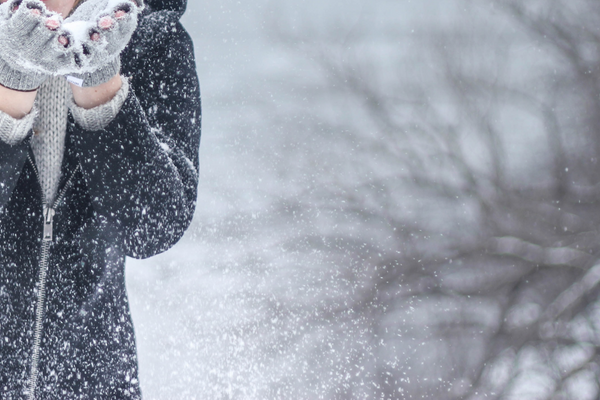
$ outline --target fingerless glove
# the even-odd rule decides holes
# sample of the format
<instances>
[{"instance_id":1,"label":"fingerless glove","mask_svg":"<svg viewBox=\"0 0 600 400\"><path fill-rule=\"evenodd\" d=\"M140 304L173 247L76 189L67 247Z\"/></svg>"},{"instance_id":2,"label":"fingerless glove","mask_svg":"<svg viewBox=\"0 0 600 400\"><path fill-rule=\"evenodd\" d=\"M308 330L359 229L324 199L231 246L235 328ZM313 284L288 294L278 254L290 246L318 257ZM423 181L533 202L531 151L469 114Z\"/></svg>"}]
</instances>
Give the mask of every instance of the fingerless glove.
<instances>
[{"instance_id":1,"label":"fingerless glove","mask_svg":"<svg viewBox=\"0 0 600 400\"><path fill-rule=\"evenodd\" d=\"M61 30L62 18L58 14L48 11L43 3L38 0L10 0L0 5L0 84L11 89L26 91L35 89L59 68L72 69L76 67L76 61L70 48L71 41L67 38L69 34Z\"/></svg>"},{"instance_id":2,"label":"fingerless glove","mask_svg":"<svg viewBox=\"0 0 600 400\"><path fill-rule=\"evenodd\" d=\"M77 70L67 74L80 82L82 87L95 86L104 83L117 74L120 69L119 55L126 46L137 26L137 18L139 13L143 8L142 0L88 0L79 7L70 17L66 19L63 28L75 39L75 45L81 55L81 67Z\"/></svg>"}]
</instances>

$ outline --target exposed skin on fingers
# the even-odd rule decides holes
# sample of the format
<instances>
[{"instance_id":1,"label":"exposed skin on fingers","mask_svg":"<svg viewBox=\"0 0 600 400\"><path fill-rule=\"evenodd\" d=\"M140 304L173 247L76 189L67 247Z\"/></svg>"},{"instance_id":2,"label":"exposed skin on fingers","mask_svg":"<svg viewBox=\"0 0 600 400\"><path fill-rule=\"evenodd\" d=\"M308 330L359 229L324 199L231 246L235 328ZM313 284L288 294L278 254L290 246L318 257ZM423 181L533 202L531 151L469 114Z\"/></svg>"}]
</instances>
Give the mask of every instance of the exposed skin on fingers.
<instances>
[{"instance_id":1,"label":"exposed skin on fingers","mask_svg":"<svg viewBox=\"0 0 600 400\"><path fill-rule=\"evenodd\" d=\"M93 41L99 41L100 39L100 34L97 32L92 32L90 35L90 39Z\"/></svg>"},{"instance_id":2,"label":"exposed skin on fingers","mask_svg":"<svg viewBox=\"0 0 600 400\"><path fill-rule=\"evenodd\" d=\"M69 39L65 36L62 35L58 37L58 42L65 47L67 47L69 44Z\"/></svg>"},{"instance_id":3,"label":"exposed skin on fingers","mask_svg":"<svg viewBox=\"0 0 600 400\"><path fill-rule=\"evenodd\" d=\"M103 16L98 22L98 26L103 29L109 29L114 25L115 21L109 16Z\"/></svg>"},{"instance_id":4,"label":"exposed skin on fingers","mask_svg":"<svg viewBox=\"0 0 600 400\"><path fill-rule=\"evenodd\" d=\"M45 25L48 29L53 30L53 31L58 29L61 25L61 23L58 19L52 18L51 18L47 20Z\"/></svg>"},{"instance_id":5,"label":"exposed skin on fingers","mask_svg":"<svg viewBox=\"0 0 600 400\"><path fill-rule=\"evenodd\" d=\"M120 19L126 16L127 14L128 13L123 10L118 10L115 14L115 18Z\"/></svg>"}]
</instances>

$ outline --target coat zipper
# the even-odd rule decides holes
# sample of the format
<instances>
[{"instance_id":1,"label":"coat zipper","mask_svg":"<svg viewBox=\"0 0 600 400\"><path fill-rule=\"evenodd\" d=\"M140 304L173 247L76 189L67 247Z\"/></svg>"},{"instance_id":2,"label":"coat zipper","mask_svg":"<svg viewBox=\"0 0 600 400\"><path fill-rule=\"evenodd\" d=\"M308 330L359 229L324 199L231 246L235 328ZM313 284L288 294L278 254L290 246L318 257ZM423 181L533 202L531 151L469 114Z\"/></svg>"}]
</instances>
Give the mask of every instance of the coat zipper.
<instances>
[{"instance_id":1,"label":"coat zipper","mask_svg":"<svg viewBox=\"0 0 600 400\"><path fill-rule=\"evenodd\" d=\"M56 207L60 204L72 182L73 177L80 167L79 163L59 193L52 205L50 205L45 196L37 167L32 159L30 155L27 156L33 168L42 192L43 212L43 232L39 266L39 274L37 286L38 297L36 305L35 318L33 348L30 369L30 376L28 384L28 391L27 396L28 400L34 400L38 375L39 361L43 324L45 316L45 306L46 284L48 265L50 253L50 248L53 241L53 219Z\"/></svg>"}]
</instances>

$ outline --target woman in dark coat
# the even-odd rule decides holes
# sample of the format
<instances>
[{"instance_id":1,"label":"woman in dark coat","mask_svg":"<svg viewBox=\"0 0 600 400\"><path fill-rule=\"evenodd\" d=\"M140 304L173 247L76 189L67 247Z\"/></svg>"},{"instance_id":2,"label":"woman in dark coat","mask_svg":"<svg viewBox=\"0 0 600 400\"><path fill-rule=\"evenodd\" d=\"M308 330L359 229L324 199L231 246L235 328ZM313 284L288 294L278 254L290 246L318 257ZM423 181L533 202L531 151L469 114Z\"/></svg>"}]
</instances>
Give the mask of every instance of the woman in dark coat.
<instances>
[{"instance_id":1,"label":"woman in dark coat","mask_svg":"<svg viewBox=\"0 0 600 400\"><path fill-rule=\"evenodd\" d=\"M42 97L54 91L41 88L19 88L3 85L0 89L0 259L0 398L6 400L47 399L140 399L135 339L126 293L124 275L125 257L145 258L167 250L180 239L192 219L197 195L198 157L200 134L200 96L191 39L178 20L186 8L186 0L146 0L145 9L140 5L137 28L120 56L120 72L109 81L118 83L117 93L104 104L84 104L83 88L71 85L65 108L66 122L62 157L55 191L47 190L40 160L57 159L44 155L44 130L38 131L34 121L23 139L15 132L27 125L27 119L53 119L34 107L30 112L11 113L2 109L2 96L36 96L39 110L44 108ZM49 10L52 0L46 0Z\"/></svg>"}]
</instances>

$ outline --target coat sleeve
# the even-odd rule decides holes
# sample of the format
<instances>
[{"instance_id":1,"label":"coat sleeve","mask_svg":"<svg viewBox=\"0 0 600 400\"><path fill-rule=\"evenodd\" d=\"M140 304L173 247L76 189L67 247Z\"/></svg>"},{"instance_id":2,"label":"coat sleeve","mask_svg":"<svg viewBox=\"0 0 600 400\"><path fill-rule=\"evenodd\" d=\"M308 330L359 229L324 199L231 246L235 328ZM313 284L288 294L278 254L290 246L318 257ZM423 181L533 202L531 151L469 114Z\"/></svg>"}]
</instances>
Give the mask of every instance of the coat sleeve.
<instances>
[{"instance_id":1,"label":"coat sleeve","mask_svg":"<svg viewBox=\"0 0 600 400\"><path fill-rule=\"evenodd\" d=\"M27 157L29 146L29 138L31 134L33 123L36 114L35 109L24 118L18 120L5 113L0 111L0 210L3 208L10 198L18 180L22 169Z\"/></svg>"},{"instance_id":2,"label":"coat sleeve","mask_svg":"<svg viewBox=\"0 0 600 400\"><path fill-rule=\"evenodd\" d=\"M69 130L98 221L108 232L107 236L130 257L145 258L167 250L180 239L193 217L197 195L201 112L200 105L200 94L191 39L179 22L168 15L151 16L138 27L138 34L122 57L124 68L122 73L132 76L129 93L116 117L103 129L96 131L85 130L70 117Z\"/></svg>"},{"instance_id":3,"label":"coat sleeve","mask_svg":"<svg viewBox=\"0 0 600 400\"><path fill-rule=\"evenodd\" d=\"M0 212L9 200L15 187L27 158L29 146L29 140L24 140L19 143L12 145L8 144L4 141L0 141Z\"/></svg>"}]
</instances>

